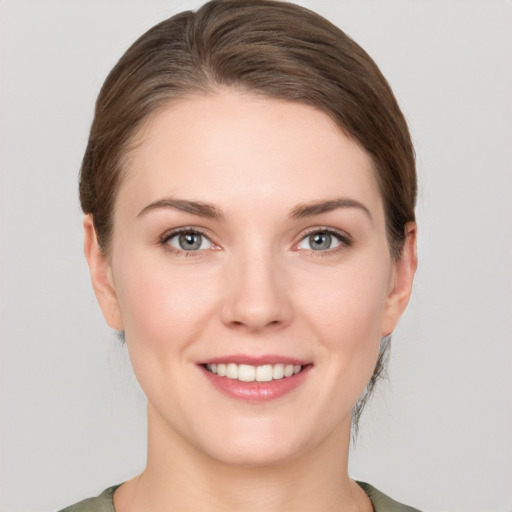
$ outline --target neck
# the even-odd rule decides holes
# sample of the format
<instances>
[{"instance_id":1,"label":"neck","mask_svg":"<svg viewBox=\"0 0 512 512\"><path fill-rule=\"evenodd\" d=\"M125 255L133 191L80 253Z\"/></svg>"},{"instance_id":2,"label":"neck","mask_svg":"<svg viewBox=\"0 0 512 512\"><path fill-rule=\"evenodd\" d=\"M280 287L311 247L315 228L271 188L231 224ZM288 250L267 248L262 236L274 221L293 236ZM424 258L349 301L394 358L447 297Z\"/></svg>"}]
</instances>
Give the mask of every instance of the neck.
<instances>
[{"instance_id":1,"label":"neck","mask_svg":"<svg viewBox=\"0 0 512 512\"><path fill-rule=\"evenodd\" d=\"M370 502L364 493L348 476L347 470L350 435L350 418L345 429L334 433L321 446L290 459L267 465L252 466L227 464L201 452L163 424L163 420L153 413L150 406L148 422L148 458L146 468L142 474L122 486L115 494L115 507L117 512L174 511L200 511L209 512L243 510L247 512L257 511L276 512L291 510L298 512L315 510L330 511L372 510Z\"/></svg>"}]
</instances>

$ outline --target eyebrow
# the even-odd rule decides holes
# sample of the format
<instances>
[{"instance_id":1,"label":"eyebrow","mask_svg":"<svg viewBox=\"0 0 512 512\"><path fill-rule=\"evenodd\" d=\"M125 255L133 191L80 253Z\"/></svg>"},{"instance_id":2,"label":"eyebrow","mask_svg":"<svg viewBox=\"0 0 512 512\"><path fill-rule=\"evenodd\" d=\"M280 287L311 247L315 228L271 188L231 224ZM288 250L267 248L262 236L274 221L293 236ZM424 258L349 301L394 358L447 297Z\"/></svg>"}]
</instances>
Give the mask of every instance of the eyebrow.
<instances>
[{"instance_id":1,"label":"eyebrow","mask_svg":"<svg viewBox=\"0 0 512 512\"><path fill-rule=\"evenodd\" d=\"M222 219L223 215L220 210L210 203L172 198L163 198L152 203L143 208L136 217L140 217L150 211L157 209L172 209L203 217L215 219ZM370 220L373 220L370 210L360 202L353 199L345 198L336 198L338 199L316 201L295 206L290 212L289 217L295 219L299 219L320 214L325 213L341 208L356 208L362 211L368 216Z\"/></svg>"},{"instance_id":2,"label":"eyebrow","mask_svg":"<svg viewBox=\"0 0 512 512\"><path fill-rule=\"evenodd\" d=\"M150 211L157 209L172 209L204 217L216 219L221 219L223 216L221 212L212 204L198 201L186 200L171 198L163 198L148 205L141 210L137 216L140 217Z\"/></svg>"},{"instance_id":3,"label":"eyebrow","mask_svg":"<svg viewBox=\"0 0 512 512\"><path fill-rule=\"evenodd\" d=\"M361 210L368 216L371 221L373 221L372 215L369 209L363 204L356 200L347 198L337 198L337 199L317 201L304 204L300 204L293 208L290 213L290 218L300 219L305 217L317 215L329 212L339 208L355 208Z\"/></svg>"}]
</instances>

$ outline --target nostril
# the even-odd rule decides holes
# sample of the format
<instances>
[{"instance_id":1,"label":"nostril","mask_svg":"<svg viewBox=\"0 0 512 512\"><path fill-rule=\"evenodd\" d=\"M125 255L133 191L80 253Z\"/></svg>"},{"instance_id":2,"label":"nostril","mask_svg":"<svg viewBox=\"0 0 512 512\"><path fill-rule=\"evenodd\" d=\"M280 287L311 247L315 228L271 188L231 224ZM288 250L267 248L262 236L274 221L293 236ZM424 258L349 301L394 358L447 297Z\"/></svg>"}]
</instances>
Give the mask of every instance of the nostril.
<instances>
[{"instance_id":1,"label":"nostril","mask_svg":"<svg viewBox=\"0 0 512 512\"><path fill-rule=\"evenodd\" d=\"M243 327L250 331L257 331L265 329L275 329L288 324L292 317L292 309L288 295L281 291L286 287L279 286L269 278L260 277L258 283L251 282L232 287L223 302L221 316L224 324L235 329Z\"/></svg>"},{"instance_id":2,"label":"nostril","mask_svg":"<svg viewBox=\"0 0 512 512\"><path fill-rule=\"evenodd\" d=\"M239 329L243 328L251 331L255 331L273 329L277 329L284 324L281 320L272 320L268 322L262 321L257 321L254 319L250 319L252 320L244 321L234 320L228 323L232 328Z\"/></svg>"}]
</instances>

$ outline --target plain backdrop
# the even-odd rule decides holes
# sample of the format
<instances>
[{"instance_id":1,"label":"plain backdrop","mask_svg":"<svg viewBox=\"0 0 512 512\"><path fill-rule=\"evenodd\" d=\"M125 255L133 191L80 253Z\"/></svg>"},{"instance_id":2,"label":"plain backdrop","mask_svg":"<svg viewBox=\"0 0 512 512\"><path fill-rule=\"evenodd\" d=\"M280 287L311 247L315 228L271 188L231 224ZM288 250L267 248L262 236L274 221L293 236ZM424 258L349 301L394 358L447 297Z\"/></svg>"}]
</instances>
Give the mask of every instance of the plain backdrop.
<instances>
[{"instance_id":1,"label":"plain backdrop","mask_svg":"<svg viewBox=\"0 0 512 512\"><path fill-rule=\"evenodd\" d=\"M420 188L418 207L420 265L410 306L394 338L389 382L382 384L364 416L360 434L350 462L352 476L367 481L401 501L431 512L510 512L512 508L512 2L504 0L321 0L300 2L331 19L364 47L374 58L390 82L410 124L417 151ZM1 92L1 175L0 188L1 440L0 510L4 512L51 512L122 481L142 470L145 458L145 405L122 347L103 321L93 295L82 250L81 216L77 198L77 175L90 126L95 98L107 73L130 43L153 24L179 11L198 7L201 1L149 0L4 0L0 2Z\"/></svg>"}]
</instances>

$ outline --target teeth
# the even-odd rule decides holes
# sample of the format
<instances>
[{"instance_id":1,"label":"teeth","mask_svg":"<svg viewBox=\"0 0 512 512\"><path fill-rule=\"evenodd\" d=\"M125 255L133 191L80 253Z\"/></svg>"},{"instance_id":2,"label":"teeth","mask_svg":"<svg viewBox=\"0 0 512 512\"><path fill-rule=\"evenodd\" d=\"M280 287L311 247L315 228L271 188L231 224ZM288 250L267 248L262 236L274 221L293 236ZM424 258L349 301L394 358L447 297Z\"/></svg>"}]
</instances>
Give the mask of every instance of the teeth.
<instances>
[{"instance_id":1,"label":"teeth","mask_svg":"<svg viewBox=\"0 0 512 512\"><path fill-rule=\"evenodd\" d=\"M259 366L256 368L256 372L255 379L260 382L268 382L272 380L273 378L273 374L272 365L268 364L268 365Z\"/></svg>"},{"instance_id":2,"label":"teeth","mask_svg":"<svg viewBox=\"0 0 512 512\"><path fill-rule=\"evenodd\" d=\"M233 363L228 363L226 369L226 377L230 378L231 379L238 379L238 365Z\"/></svg>"},{"instance_id":3,"label":"teeth","mask_svg":"<svg viewBox=\"0 0 512 512\"><path fill-rule=\"evenodd\" d=\"M238 368L238 380L245 382L251 382L255 380L256 376L256 369L254 366L246 365L239 365Z\"/></svg>"},{"instance_id":4,"label":"teeth","mask_svg":"<svg viewBox=\"0 0 512 512\"><path fill-rule=\"evenodd\" d=\"M275 379L280 379L284 377L284 364L275 364L277 365L273 365L272 374L272 378Z\"/></svg>"},{"instance_id":5,"label":"teeth","mask_svg":"<svg viewBox=\"0 0 512 512\"><path fill-rule=\"evenodd\" d=\"M284 375L285 377L289 377L293 375L294 371L294 366L292 365L285 365L284 370Z\"/></svg>"},{"instance_id":6,"label":"teeth","mask_svg":"<svg viewBox=\"0 0 512 512\"><path fill-rule=\"evenodd\" d=\"M220 364L207 364L206 367L209 371L220 376L245 382L267 382L293 376L301 371L302 366L296 365L278 363L273 365L269 364L259 366L255 366L243 364L238 365L234 363Z\"/></svg>"}]
</instances>

